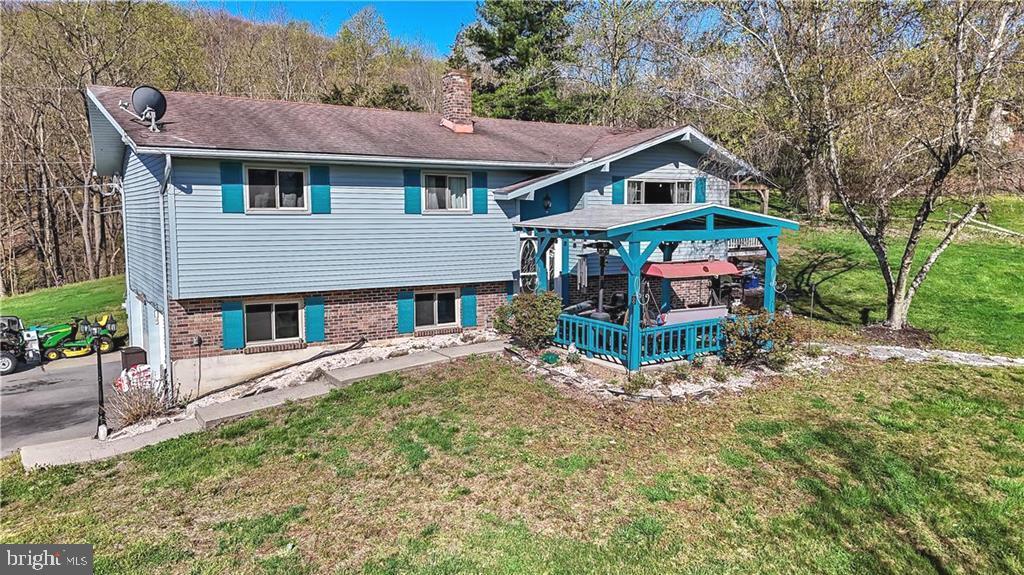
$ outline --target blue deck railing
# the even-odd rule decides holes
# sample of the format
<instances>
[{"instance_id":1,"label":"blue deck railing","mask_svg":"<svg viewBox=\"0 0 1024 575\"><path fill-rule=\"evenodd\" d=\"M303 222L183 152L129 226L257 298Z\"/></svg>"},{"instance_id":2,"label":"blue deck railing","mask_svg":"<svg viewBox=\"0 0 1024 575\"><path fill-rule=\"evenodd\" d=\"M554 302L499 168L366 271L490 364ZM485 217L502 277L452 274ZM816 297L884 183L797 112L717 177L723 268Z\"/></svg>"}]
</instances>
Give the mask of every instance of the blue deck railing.
<instances>
[{"instance_id":1,"label":"blue deck railing","mask_svg":"<svg viewBox=\"0 0 1024 575\"><path fill-rule=\"evenodd\" d=\"M640 341L641 363L670 359L691 358L697 354L716 353L722 350L724 337L723 326L726 319L721 318L671 325L642 328ZM559 315L554 342L560 345L574 345L582 352L592 355L603 355L625 362L628 356L628 329L621 325L568 314Z\"/></svg>"},{"instance_id":2,"label":"blue deck railing","mask_svg":"<svg viewBox=\"0 0 1024 575\"><path fill-rule=\"evenodd\" d=\"M722 349L724 318L697 321L678 324L643 328L641 332L641 361L645 362L686 357L691 358L697 354L716 353Z\"/></svg>"},{"instance_id":3,"label":"blue deck railing","mask_svg":"<svg viewBox=\"0 0 1024 575\"><path fill-rule=\"evenodd\" d=\"M595 320L585 317L567 314L559 315L554 341L558 344L567 346L573 344L581 351L588 354L609 356L624 362L627 360L628 330L625 326L608 322Z\"/></svg>"}]
</instances>

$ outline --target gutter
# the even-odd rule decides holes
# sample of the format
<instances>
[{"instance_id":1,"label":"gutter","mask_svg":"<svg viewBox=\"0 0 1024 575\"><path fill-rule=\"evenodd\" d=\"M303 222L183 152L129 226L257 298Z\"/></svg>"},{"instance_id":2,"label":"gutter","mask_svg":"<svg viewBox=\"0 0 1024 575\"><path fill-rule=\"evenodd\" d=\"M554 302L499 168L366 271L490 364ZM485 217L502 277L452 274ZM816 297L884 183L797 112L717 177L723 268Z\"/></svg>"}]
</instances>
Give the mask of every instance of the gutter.
<instances>
[{"instance_id":1,"label":"gutter","mask_svg":"<svg viewBox=\"0 0 1024 575\"><path fill-rule=\"evenodd\" d=\"M409 165L453 166L536 169L545 170L561 170L576 166L580 162L568 163L552 163L520 162L493 160L466 160L387 156L335 154L300 152L280 152L249 150L234 150L210 148L182 148L162 146L140 146L134 149L140 154L173 154L178 157L253 160L290 161L299 162L322 162L336 164L399 166Z\"/></svg>"},{"instance_id":2,"label":"gutter","mask_svg":"<svg viewBox=\"0 0 1024 575\"><path fill-rule=\"evenodd\" d=\"M165 166L160 188L159 197L160 230L163 291L163 303L164 315L163 328L164 332L163 359L165 363L167 374L167 380L173 391L173 369L170 354L171 345L170 328L169 289L168 274L167 244L166 239L167 232L166 227L165 200L167 193L167 189L172 171L172 158L171 154L165 154Z\"/></svg>"}]
</instances>

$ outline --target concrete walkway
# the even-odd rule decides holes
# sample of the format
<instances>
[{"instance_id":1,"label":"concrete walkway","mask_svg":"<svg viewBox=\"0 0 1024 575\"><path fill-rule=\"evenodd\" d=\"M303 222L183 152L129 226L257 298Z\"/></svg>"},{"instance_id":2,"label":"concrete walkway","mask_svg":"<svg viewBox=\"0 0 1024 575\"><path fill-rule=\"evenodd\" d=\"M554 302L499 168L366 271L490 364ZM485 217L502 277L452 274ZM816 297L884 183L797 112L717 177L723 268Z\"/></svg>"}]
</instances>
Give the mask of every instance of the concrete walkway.
<instances>
[{"instance_id":1,"label":"concrete walkway","mask_svg":"<svg viewBox=\"0 0 1024 575\"><path fill-rule=\"evenodd\" d=\"M133 436L105 441L93 439L76 439L23 447L21 451L22 464L26 470L39 467L89 462L123 455L166 440L211 428L221 423L290 402L321 396L336 388L346 386L354 382L385 373L396 372L447 362L472 355L501 353L506 345L503 340L422 352L347 367L327 372L323 380L279 389L254 396L237 399L196 409L194 418L179 420Z\"/></svg>"}]
</instances>

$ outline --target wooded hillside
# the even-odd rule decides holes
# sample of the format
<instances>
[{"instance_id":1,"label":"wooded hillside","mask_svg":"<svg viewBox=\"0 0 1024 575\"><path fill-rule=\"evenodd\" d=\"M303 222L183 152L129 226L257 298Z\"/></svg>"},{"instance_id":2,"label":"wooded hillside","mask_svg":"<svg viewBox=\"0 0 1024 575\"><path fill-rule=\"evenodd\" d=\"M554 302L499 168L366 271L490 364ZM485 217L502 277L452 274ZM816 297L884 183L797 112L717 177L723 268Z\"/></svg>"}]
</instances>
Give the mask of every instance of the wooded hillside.
<instances>
[{"instance_id":1,"label":"wooded hillside","mask_svg":"<svg viewBox=\"0 0 1024 575\"><path fill-rule=\"evenodd\" d=\"M934 212L983 217L987 193L1021 193L1022 153L1020 130L1024 98L1024 16L1020 2L952 1L922 3L711 2L485 0L445 56L389 37L386 24L371 7L356 14L338 30L320 30L282 16L275 22L255 23L220 12L166 4L121 2L4 4L2 28L0 175L3 235L0 239L0 294L115 274L123 267L118 193L112 183L91 177L83 94L86 84L151 85L164 89L437 112L441 74L448 66L469 69L474 77L474 113L484 116L639 127L692 123L759 167L782 193L774 195L776 206L814 221L847 220L874 252L891 301L889 322L897 327L930 266L961 228L954 224L921 269L912 269L921 232ZM908 248L890 260L885 247L895 233ZM910 202L916 212L913 219L893 215Z\"/></svg>"}]
</instances>

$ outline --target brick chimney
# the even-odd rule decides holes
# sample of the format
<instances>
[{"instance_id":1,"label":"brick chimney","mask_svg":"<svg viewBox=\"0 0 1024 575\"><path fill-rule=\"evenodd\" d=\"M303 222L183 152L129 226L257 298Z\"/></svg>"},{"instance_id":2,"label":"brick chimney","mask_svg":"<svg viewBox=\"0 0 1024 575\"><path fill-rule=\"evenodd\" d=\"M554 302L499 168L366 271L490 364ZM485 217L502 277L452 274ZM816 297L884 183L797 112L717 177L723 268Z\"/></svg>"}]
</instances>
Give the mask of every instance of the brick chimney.
<instances>
[{"instance_id":1,"label":"brick chimney","mask_svg":"<svg viewBox=\"0 0 1024 575\"><path fill-rule=\"evenodd\" d=\"M471 78L468 72L460 70L449 70L442 78L442 92L443 92L441 125L456 133L473 133L474 129L472 118L472 101Z\"/></svg>"}]
</instances>

